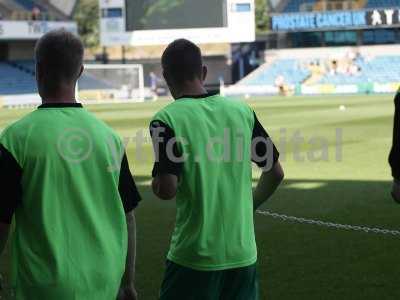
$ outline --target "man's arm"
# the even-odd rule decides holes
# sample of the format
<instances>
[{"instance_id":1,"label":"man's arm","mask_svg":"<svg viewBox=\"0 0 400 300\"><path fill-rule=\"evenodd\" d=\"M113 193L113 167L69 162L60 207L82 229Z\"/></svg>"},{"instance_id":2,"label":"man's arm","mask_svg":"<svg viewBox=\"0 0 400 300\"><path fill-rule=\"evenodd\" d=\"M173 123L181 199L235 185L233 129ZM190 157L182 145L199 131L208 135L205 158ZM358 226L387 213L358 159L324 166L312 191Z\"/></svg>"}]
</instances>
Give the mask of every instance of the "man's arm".
<instances>
[{"instance_id":1,"label":"man's arm","mask_svg":"<svg viewBox=\"0 0 400 300\"><path fill-rule=\"evenodd\" d=\"M129 167L127 156L124 154L121 165L119 184L119 192L125 212L126 218L128 237L128 245L125 270L121 283L120 292L119 290L118 300L137 300L137 295L135 287L135 271L136 249L136 225L134 211L141 199L141 197L138 191Z\"/></svg>"},{"instance_id":2,"label":"man's arm","mask_svg":"<svg viewBox=\"0 0 400 300\"><path fill-rule=\"evenodd\" d=\"M137 300L137 294L135 286L135 279L136 257L136 223L135 216L133 211L126 214L126 218L128 234L128 246L126 262L125 271L121 282L121 286L118 297L118 300Z\"/></svg>"},{"instance_id":3,"label":"man's arm","mask_svg":"<svg viewBox=\"0 0 400 300\"><path fill-rule=\"evenodd\" d=\"M258 209L259 207L271 197L283 180L284 176L284 172L279 160L279 153L268 134L259 121L255 113L254 114L254 125L252 139L252 161L256 163L263 171L256 188L253 194L254 210Z\"/></svg>"},{"instance_id":4,"label":"man's arm","mask_svg":"<svg viewBox=\"0 0 400 300\"><path fill-rule=\"evenodd\" d=\"M10 229L10 225L8 224L0 223L0 255L2 255L6 247L8 238L9 236ZM1 275L0 276L0 292L3 288L3 279Z\"/></svg>"},{"instance_id":5,"label":"man's arm","mask_svg":"<svg viewBox=\"0 0 400 300\"><path fill-rule=\"evenodd\" d=\"M400 204L400 181L396 179L393 179L391 195L392 195L393 200Z\"/></svg>"},{"instance_id":6,"label":"man's arm","mask_svg":"<svg viewBox=\"0 0 400 300\"><path fill-rule=\"evenodd\" d=\"M13 155L0 143L0 189L4 196L5 197L0 198L0 255L2 255L5 249L9 235L12 219L16 209L21 204L22 198L22 188L21 184L22 174L22 170ZM0 290L2 283L2 279L0 275Z\"/></svg>"},{"instance_id":7,"label":"man's arm","mask_svg":"<svg viewBox=\"0 0 400 300\"><path fill-rule=\"evenodd\" d=\"M163 200L170 200L175 198L177 192L179 177L181 174L183 166L183 162L181 162L181 154L176 143L176 139L174 131L166 124L160 121L153 121L150 126L150 131L152 138L156 161L155 161L152 173L153 178L152 185L153 193L159 198ZM168 144L173 143L172 151L168 152Z\"/></svg>"},{"instance_id":8,"label":"man's arm","mask_svg":"<svg viewBox=\"0 0 400 300\"><path fill-rule=\"evenodd\" d=\"M284 179L284 174L283 169L281 165L278 160L274 165L270 171L263 172L259 180L256 188L253 194L254 210L256 210L265 202L270 198Z\"/></svg>"},{"instance_id":9,"label":"man's arm","mask_svg":"<svg viewBox=\"0 0 400 300\"><path fill-rule=\"evenodd\" d=\"M393 142L389 157L389 163L391 167L393 179L392 189L391 193L393 198L396 202L400 203L400 135L399 137L400 131L400 93L398 93L395 98L395 110L393 128Z\"/></svg>"},{"instance_id":10,"label":"man's arm","mask_svg":"<svg viewBox=\"0 0 400 300\"><path fill-rule=\"evenodd\" d=\"M21 186L22 170L13 155L0 143L0 189L5 196L1 198L0 203L0 254L2 254L6 245L10 230L10 227L15 211L22 201L22 188Z\"/></svg>"}]
</instances>

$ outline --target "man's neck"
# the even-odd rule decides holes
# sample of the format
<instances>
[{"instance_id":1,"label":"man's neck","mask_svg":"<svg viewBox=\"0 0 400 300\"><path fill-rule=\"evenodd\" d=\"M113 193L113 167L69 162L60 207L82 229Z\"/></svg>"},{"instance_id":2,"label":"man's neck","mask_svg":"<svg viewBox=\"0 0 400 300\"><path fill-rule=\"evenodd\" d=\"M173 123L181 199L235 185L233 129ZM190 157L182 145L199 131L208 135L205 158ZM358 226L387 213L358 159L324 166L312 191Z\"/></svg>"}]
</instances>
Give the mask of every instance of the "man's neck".
<instances>
[{"instance_id":1,"label":"man's neck","mask_svg":"<svg viewBox=\"0 0 400 300\"><path fill-rule=\"evenodd\" d=\"M46 93L44 90L41 94L42 102L43 104L52 103L76 103L75 90L75 86L73 85L66 85L62 86L56 91L50 93Z\"/></svg>"},{"instance_id":2,"label":"man's neck","mask_svg":"<svg viewBox=\"0 0 400 300\"><path fill-rule=\"evenodd\" d=\"M58 95L53 95L43 96L42 98L42 102L43 104L52 103L75 103L77 102L75 96L75 94L71 94L67 95L65 94L62 94Z\"/></svg>"},{"instance_id":3,"label":"man's neck","mask_svg":"<svg viewBox=\"0 0 400 300\"><path fill-rule=\"evenodd\" d=\"M42 102L43 104L56 103L76 103L78 102L74 99L67 99L51 98L42 98Z\"/></svg>"},{"instance_id":4,"label":"man's neck","mask_svg":"<svg viewBox=\"0 0 400 300\"><path fill-rule=\"evenodd\" d=\"M179 94L176 98L179 98L183 96L198 96L207 94L207 91L204 86L200 85L192 85L194 86L189 86L184 88Z\"/></svg>"}]
</instances>

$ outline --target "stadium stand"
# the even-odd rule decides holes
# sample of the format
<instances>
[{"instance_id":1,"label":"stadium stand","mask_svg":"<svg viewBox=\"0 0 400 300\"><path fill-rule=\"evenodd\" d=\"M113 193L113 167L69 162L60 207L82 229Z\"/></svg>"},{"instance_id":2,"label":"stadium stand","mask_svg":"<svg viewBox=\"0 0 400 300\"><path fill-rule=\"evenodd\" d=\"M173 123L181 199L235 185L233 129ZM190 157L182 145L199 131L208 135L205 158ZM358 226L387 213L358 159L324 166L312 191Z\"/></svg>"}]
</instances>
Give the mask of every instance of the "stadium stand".
<instances>
[{"instance_id":1,"label":"stadium stand","mask_svg":"<svg viewBox=\"0 0 400 300\"><path fill-rule=\"evenodd\" d=\"M285 13L289 13L296 12L300 11L301 6L306 5L312 6L313 5L316 3L316 0L290 0L287 4L283 11Z\"/></svg>"},{"instance_id":2,"label":"stadium stand","mask_svg":"<svg viewBox=\"0 0 400 300\"><path fill-rule=\"evenodd\" d=\"M23 10L23 8L13 1L9 0L0 0L0 19L11 19L11 17L14 12Z\"/></svg>"},{"instance_id":3,"label":"stadium stand","mask_svg":"<svg viewBox=\"0 0 400 300\"><path fill-rule=\"evenodd\" d=\"M311 74L309 70L301 66L302 62L300 60L292 59L279 59L274 62L268 67L263 70L263 72L259 72L257 76L252 76L240 82L245 85L260 85L265 84L274 85L276 81L279 77L283 77L286 83L293 85L300 83L307 79Z\"/></svg>"},{"instance_id":4,"label":"stadium stand","mask_svg":"<svg viewBox=\"0 0 400 300\"><path fill-rule=\"evenodd\" d=\"M399 7L400 3L400 1L398 0L368 0L366 7L369 8L386 8Z\"/></svg>"},{"instance_id":5,"label":"stadium stand","mask_svg":"<svg viewBox=\"0 0 400 300\"><path fill-rule=\"evenodd\" d=\"M10 0L0 0L0 5L5 8L11 10L19 10L23 9L16 1Z\"/></svg>"},{"instance_id":6,"label":"stadium stand","mask_svg":"<svg viewBox=\"0 0 400 300\"><path fill-rule=\"evenodd\" d=\"M398 46L373 46L369 47L354 48L350 47L336 48L301 49L291 50L289 49L276 52L266 52L267 62L262 66L239 82L237 85L242 86L278 86L282 84L291 86L317 84L334 84L339 85L373 83L383 84L400 82L400 58Z\"/></svg>"},{"instance_id":7,"label":"stadium stand","mask_svg":"<svg viewBox=\"0 0 400 300\"><path fill-rule=\"evenodd\" d=\"M3 78L0 87L0 95L9 95L32 94L37 93L35 77L35 65L34 61L24 60L14 61L0 63L0 78ZM109 79L108 81L90 74L84 74L79 82L81 88L86 90L105 89L110 89L114 88Z\"/></svg>"},{"instance_id":8,"label":"stadium stand","mask_svg":"<svg viewBox=\"0 0 400 300\"><path fill-rule=\"evenodd\" d=\"M348 84L381 83L400 82L400 56L393 53L382 55L373 56L374 51L364 51L362 55L350 59L346 56L350 50L325 49L326 53L318 54L318 50L310 51L305 55L296 54L288 55L289 50L273 58L237 84L243 86L279 86L280 82L290 86L314 84L334 84L341 85ZM32 94L36 93L35 74L35 66L32 60L19 60L0 63L0 76L5 79L0 86L0 94L5 95ZM79 83L83 89L89 90L96 89L113 89L112 80L107 80L86 73L82 78ZM335 60L335 67L331 66ZM343 57L342 59L336 57Z\"/></svg>"},{"instance_id":9,"label":"stadium stand","mask_svg":"<svg viewBox=\"0 0 400 300\"><path fill-rule=\"evenodd\" d=\"M327 74L321 79L319 83L326 84L361 84L367 82L383 83L394 82L400 82L400 76L399 72L400 68L400 56L377 56L368 61L361 58L354 63L358 66L359 72L358 74L351 75L347 73L339 74Z\"/></svg>"},{"instance_id":10,"label":"stadium stand","mask_svg":"<svg viewBox=\"0 0 400 300\"><path fill-rule=\"evenodd\" d=\"M34 0L0 0L0 19L15 20L68 20L71 11L63 11L49 1L41 0L42 1ZM72 3L76 3L73 0Z\"/></svg>"},{"instance_id":11,"label":"stadium stand","mask_svg":"<svg viewBox=\"0 0 400 300\"><path fill-rule=\"evenodd\" d=\"M35 65L32 59L34 46L34 41L17 38L4 39L0 44L0 74L1 78L0 87L0 96L9 96L22 97L28 94L28 98L37 93L35 78ZM33 20L40 21L70 21L72 12L76 4L76 0L0 0L0 20L13 21L29 21ZM42 24L39 24L40 28L44 30Z\"/></svg>"},{"instance_id":12,"label":"stadium stand","mask_svg":"<svg viewBox=\"0 0 400 300\"><path fill-rule=\"evenodd\" d=\"M5 95L31 94L36 93L36 87L35 78L33 73L23 68L19 67L17 63L11 63L0 62L0 78L2 78L2 83L0 86L0 94Z\"/></svg>"},{"instance_id":13,"label":"stadium stand","mask_svg":"<svg viewBox=\"0 0 400 300\"><path fill-rule=\"evenodd\" d=\"M21 61L17 61L11 62L11 64L20 69L32 74L34 77L35 73L35 65L34 61L30 60L19 60Z\"/></svg>"},{"instance_id":14,"label":"stadium stand","mask_svg":"<svg viewBox=\"0 0 400 300\"><path fill-rule=\"evenodd\" d=\"M15 2L16 2L20 5L26 9L31 11L33 8L38 7L42 10L44 10L46 9L39 4L40 3L35 3L34 1L30 0L15 0Z\"/></svg>"},{"instance_id":15,"label":"stadium stand","mask_svg":"<svg viewBox=\"0 0 400 300\"><path fill-rule=\"evenodd\" d=\"M306 10L317 10L315 11L328 10L354 9L373 8L388 8L399 7L400 3L398 0L369 0L367 1L363 0L359 0L351 2L346 3L342 1L333 1L327 2L315 0L290 0L285 3L281 12L286 13L292 13L301 11Z\"/></svg>"}]
</instances>

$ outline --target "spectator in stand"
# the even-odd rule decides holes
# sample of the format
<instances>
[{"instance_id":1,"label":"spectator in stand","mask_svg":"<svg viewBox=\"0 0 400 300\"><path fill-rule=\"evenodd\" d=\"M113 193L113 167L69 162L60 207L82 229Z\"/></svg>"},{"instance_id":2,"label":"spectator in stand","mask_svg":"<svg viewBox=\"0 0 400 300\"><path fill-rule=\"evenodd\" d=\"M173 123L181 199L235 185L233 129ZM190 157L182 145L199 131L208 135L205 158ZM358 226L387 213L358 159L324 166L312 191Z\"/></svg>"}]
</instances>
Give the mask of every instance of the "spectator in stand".
<instances>
[{"instance_id":1,"label":"spectator in stand","mask_svg":"<svg viewBox=\"0 0 400 300\"><path fill-rule=\"evenodd\" d=\"M40 20L41 15L41 11L36 5L34 8L33 6L32 13L32 20Z\"/></svg>"},{"instance_id":2,"label":"spectator in stand","mask_svg":"<svg viewBox=\"0 0 400 300\"><path fill-rule=\"evenodd\" d=\"M286 90L285 85L285 79L283 75L280 75L276 77L275 82L275 86L278 87L280 95L285 95Z\"/></svg>"}]
</instances>

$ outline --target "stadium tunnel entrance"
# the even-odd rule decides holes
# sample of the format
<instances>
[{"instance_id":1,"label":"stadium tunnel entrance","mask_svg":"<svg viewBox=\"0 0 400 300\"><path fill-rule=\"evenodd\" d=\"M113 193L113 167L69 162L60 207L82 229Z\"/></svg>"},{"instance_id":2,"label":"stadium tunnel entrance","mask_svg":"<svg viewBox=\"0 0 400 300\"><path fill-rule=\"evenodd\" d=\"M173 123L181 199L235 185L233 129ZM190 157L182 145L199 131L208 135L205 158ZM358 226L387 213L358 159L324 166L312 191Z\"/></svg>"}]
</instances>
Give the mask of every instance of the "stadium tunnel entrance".
<instances>
[{"instance_id":1,"label":"stadium tunnel entrance","mask_svg":"<svg viewBox=\"0 0 400 300\"><path fill-rule=\"evenodd\" d=\"M6 43L0 42L0 61L4 61L7 60L8 56L8 43Z\"/></svg>"},{"instance_id":2,"label":"stadium tunnel entrance","mask_svg":"<svg viewBox=\"0 0 400 300\"><path fill-rule=\"evenodd\" d=\"M34 54L34 50L36 41L20 41L17 40L13 41L0 42L0 61L11 61L28 60L32 60Z\"/></svg>"}]
</instances>

